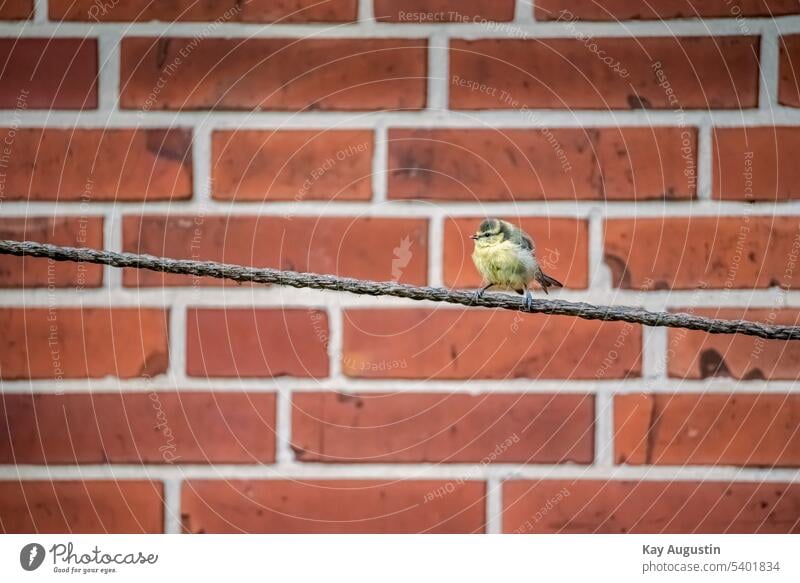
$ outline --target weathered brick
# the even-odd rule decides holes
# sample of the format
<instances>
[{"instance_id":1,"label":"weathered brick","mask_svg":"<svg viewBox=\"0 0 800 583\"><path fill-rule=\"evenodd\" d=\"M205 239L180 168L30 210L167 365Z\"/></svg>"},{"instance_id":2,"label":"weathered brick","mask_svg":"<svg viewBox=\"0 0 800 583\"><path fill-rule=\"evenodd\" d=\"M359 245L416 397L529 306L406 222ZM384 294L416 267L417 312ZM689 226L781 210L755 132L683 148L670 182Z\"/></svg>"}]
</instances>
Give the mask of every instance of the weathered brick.
<instances>
[{"instance_id":1,"label":"weathered brick","mask_svg":"<svg viewBox=\"0 0 800 583\"><path fill-rule=\"evenodd\" d=\"M392 280L413 284L425 284L427 280L427 220L421 219L326 217L231 216L199 214L195 216L128 216L123 220L123 248L127 251L179 258L210 260L264 267L339 275L365 279ZM122 279L127 286L194 285L223 285L219 280L166 274L141 270L126 270Z\"/></svg>"},{"instance_id":2,"label":"weathered brick","mask_svg":"<svg viewBox=\"0 0 800 583\"><path fill-rule=\"evenodd\" d=\"M588 45L597 47L597 52L589 47L585 40L569 38L524 40L514 39L451 40L450 73L450 107L456 109L522 109L526 108L561 109L727 109L753 108L758 105L759 38L755 36L726 36L722 37L693 37L595 38ZM702 75L687 74L687 71L703 71ZM613 61L609 66L603 58Z\"/></svg>"},{"instance_id":3,"label":"weathered brick","mask_svg":"<svg viewBox=\"0 0 800 583\"><path fill-rule=\"evenodd\" d=\"M218 131L213 133L212 194L214 199L239 201L368 200L372 197L371 181L373 148L373 132L369 130L293 130L289 131Z\"/></svg>"},{"instance_id":4,"label":"weathered brick","mask_svg":"<svg viewBox=\"0 0 800 583\"><path fill-rule=\"evenodd\" d=\"M614 399L615 457L617 463L637 465L645 464L668 465L721 465L783 467L800 466L800 395L782 394L662 394L618 394Z\"/></svg>"},{"instance_id":5,"label":"weathered brick","mask_svg":"<svg viewBox=\"0 0 800 583\"><path fill-rule=\"evenodd\" d=\"M515 217L503 217L511 222L519 225L532 236L536 247L536 256L543 270L548 274L563 283L566 287L584 289L588 284L588 224L586 220L565 218ZM471 256L474 246L469 236L477 231L481 218L446 218L444 230L444 283L449 287L461 288L466 287L479 287L482 283L481 278L472 261Z\"/></svg>"},{"instance_id":6,"label":"weathered brick","mask_svg":"<svg viewBox=\"0 0 800 583\"><path fill-rule=\"evenodd\" d=\"M713 195L715 199L754 201L784 201L800 198L800 168L795 162L797 153L800 148L800 127L788 127L760 126L762 127L713 128Z\"/></svg>"},{"instance_id":7,"label":"weathered brick","mask_svg":"<svg viewBox=\"0 0 800 583\"><path fill-rule=\"evenodd\" d=\"M213 21L221 23L250 22L300 23L311 22L353 22L357 16L357 0L283 0L279 2L272 0L250 0L243 2L232 0L201 2L194 0L172 0L168 2L153 2L149 0L127 0L120 2L99 2L95 0L49 0L49 17L54 20L106 22L145 22L154 20L171 22L190 21Z\"/></svg>"},{"instance_id":8,"label":"weathered brick","mask_svg":"<svg viewBox=\"0 0 800 583\"><path fill-rule=\"evenodd\" d=\"M163 485L159 482L118 480L114 481L0 481L0 531L10 534L36 533L41 534L154 534L163 532L164 513L163 506Z\"/></svg>"},{"instance_id":9,"label":"weathered brick","mask_svg":"<svg viewBox=\"0 0 800 583\"><path fill-rule=\"evenodd\" d=\"M778 99L780 104L792 107L800 107L800 34L780 36L779 78Z\"/></svg>"},{"instance_id":10,"label":"weathered brick","mask_svg":"<svg viewBox=\"0 0 800 583\"><path fill-rule=\"evenodd\" d=\"M56 287L98 287L102 285L103 275L103 266L90 264L58 262L40 258L1 255L0 260L0 287L17 288ZM0 239L23 240L69 246L103 248L103 217L37 217L33 216L0 218Z\"/></svg>"},{"instance_id":11,"label":"weathered brick","mask_svg":"<svg viewBox=\"0 0 800 583\"><path fill-rule=\"evenodd\" d=\"M0 463L12 464L201 463L269 463L275 461L275 395L270 393L186 392L135 392L81 394L8 394L0 403Z\"/></svg>"},{"instance_id":12,"label":"weathered brick","mask_svg":"<svg viewBox=\"0 0 800 583\"><path fill-rule=\"evenodd\" d=\"M591 129L558 128L485 130L481 129L394 129L389 131L389 197L396 199L418 199L472 201L555 200L615 200L686 199L695 197L696 133L695 128L650 128L624 127Z\"/></svg>"},{"instance_id":13,"label":"weathered brick","mask_svg":"<svg viewBox=\"0 0 800 583\"><path fill-rule=\"evenodd\" d=\"M656 3L643 2L636 0L595 0L588 2L577 0L537 0L535 4L535 16L537 20L560 20L564 21L579 20L606 21L631 20L656 20L674 18L740 18L744 16L777 16L800 13L800 7L792 0L739 0L735 2L728 0L706 0L699 2L688 0L661 0Z\"/></svg>"},{"instance_id":14,"label":"weathered brick","mask_svg":"<svg viewBox=\"0 0 800 583\"><path fill-rule=\"evenodd\" d=\"M462 394L380 394L368 393L353 395L331 392L297 393L293 396L292 445L299 461L383 463L392 462L484 463L591 463L593 458L594 400L590 395L500 394L475 396Z\"/></svg>"},{"instance_id":15,"label":"weathered brick","mask_svg":"<svg viewBox=\"0 0 800 583\"><path fill-rule=\"evenodd\" d=\"M676 481L662 482L646 481L547 480L529 481L507 481L503 487L503 531L507 533L558 533L715 534L800 533L800 484L752 482Z\"/></svg>"},{"instance_id":16,"label":"weathered brick","mask_svg":"<svg viewBox=\"0 0 800 583\"><path fill-rule=\"evenodd\" d=\"M3 66L0 70L0 108L22 111L28 109L97 109L97 77L98 71L97 40L88 38L77 39L67 38L1 38L0 43L0 53L3 57ZM3 144L0 152L4 152L7 144Z\"/></svg>"},{"instance_id":17,"label":"weathered brick","mask_svg":"<svg viewBox=\"0 0 800 583\"><path fill-rule=\"evenodd\" d=\"M102 378L110 375L121 378L150 377L166 372L169 359L168 312L162 309L150 308L26 308L0 307L0 330L5 331L0 337L0 379L44 378L49 379L74 378Z\"/></svg>"},{"instance_id":18,"label":"weathered brick","mask_svg":"<svg viewBox=\"0 0 800 583\"><path fill-rule=\"evenodd\" d=\"M34 4L33 0L5 0L0 3L0 20L29 20L33 18L34 12Z\"/></svg>"},{"instance_id":19,"label":"weathered brick","mask_svg":"<svg viewBox=\"0 0 800 583\"><path fill-rule=\"evenodd\" d=\"M426 104L426 41L415 39L297 39L152 38L131 37L122 40L120 107L127 109L162 110L347 110L420 109Z\"/></svg>"},{"instance_id":20,"label":"weathered brick","mask_svg":"<svg viewBox=\"0 0 800 583\"><path fill-rule=\"evenodd\" d=\"M607 323L555 316L528 317L508 311L493 311L450 309L350 309L344 313L344 343L342 363L344 373L350 377L419 379L528 378L540 379L555 378L591 379L636 377L640 375L641 330L639 326L617 322Z\"/></svg>"},{"instance_id":21,"label":"weathered brick","mask_svg":"<svg viewBox=\"0 0 800 583\"><path fill-rule=\"evenodd\" d=\"M698 379L717 376L745 380L765 379L772 380L800 380L800 346L795 342L779 340L767 340L751 336L735 335L709 335L703 332L680 329L669 329L668 370L671 377ZM744 319L778 325L800 325L800 313L794 310L778 310L751 308L721 308L717 309L680 309L675 311L691 312L696 315L726 319Z\"/></svg>"},{"instance_id":22,"label":"weathered brick","mask_svg":"<svg viewBox=\"0 0 800 583\"><path fill-rule=\"evenodd\" d=\"M223 480L215 481L191 480L184 483L181 504L184 531L192 533L352 533L378 534L385 533L470 533L483 532L485 527L485 485L480 482L409 481L393 480L388 482L345 480L275 480L261 481Z\"/></svg>"},{"instance_id":23,"label":"weathered brick","mask_svg":"<svg viewBox=\"0 0 800 583\"><path fill-rule=\"evenodd\" d=\"M6 200L46 200L91 202L96 201L146 201L184 199L192 197L192 164L191 131L187 129L66 129L46 128L18 129L12 128L0 128L0 138L11 142L2 190Z\"/></svg>"},{"instance_id":24,"label":"weathered brick","mask_svg":"<svg viewBox=\"0 0 800 583\"><path fill-rule=\"evenodd\" d=\"M511 21L514 16L514 0L375 0L374 7L375 19L381 22L420 23L433 24L449 22L460 23L480 23L488 21Z\"/></svg>"},{"instance_id":25,"label":"weathered brick","mask_svg":"<svg viewBox=\"0 0 800 583\"><path fill-rule=\"evenodd\" d=\"M189 308L187 316L187 375L194 377L268 377L291 376L320 378L328 375L328 322L326 313L315 309L233 309Z\"/></svg>"},{"instance_id":26,"label":"weathered brick","mask_svg":"<svg viewBox=\"0 0 800 583\"><path fill-rule=\"evenodd\" d=\"M787 216L757 216L746 215L739 217L709 217L705 216L650 218L608 219L605 225L605 260L611 269L614 286L622 288L650 290L667 289L693 289L699 287L722 289L748 289L778 286L788 289L795 288L800 280L800 271L788 266L795 264L800 248L800 229L796 218Z\"/></svg>"}]
</instances>

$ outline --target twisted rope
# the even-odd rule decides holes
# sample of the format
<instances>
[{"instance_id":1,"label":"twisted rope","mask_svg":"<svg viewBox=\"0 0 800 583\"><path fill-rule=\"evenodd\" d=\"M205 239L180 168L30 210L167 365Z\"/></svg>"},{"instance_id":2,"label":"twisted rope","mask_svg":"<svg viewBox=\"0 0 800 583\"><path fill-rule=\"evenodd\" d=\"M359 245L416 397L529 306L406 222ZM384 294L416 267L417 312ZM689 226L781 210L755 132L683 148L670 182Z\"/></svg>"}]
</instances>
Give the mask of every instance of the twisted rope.
<instances>
[{"instance_id":1,"label":"twisted rope","mask_svg":"<svg viewBox=\"0 0 800 583\"><path fill-rule=\"evenodd\" d=\"M524 312L571 316L589 320L621 321L649 326L658 326L699 330L714 334L743 334L767 339L800 340L800 326L772 325L749 321L713 319L684 313L653 312L633 307L599 306L582 302L571 302L560 300L535 299L531 308L526 310L522 297L488 293L476 300L471 292L431 287L420 287L390 282L378 282L326 275L248 267L233 264L177 259L130 253L122 253L86 248L74 248L31 242L0 240L0 254L49 258L56 261L93 263L120 268L131 268L244 282L253 282L322 290L343 291L356 294L378 296L385 295L409 299L451 303L465 306L495 308Z\"/></svg>"}]
</instances>

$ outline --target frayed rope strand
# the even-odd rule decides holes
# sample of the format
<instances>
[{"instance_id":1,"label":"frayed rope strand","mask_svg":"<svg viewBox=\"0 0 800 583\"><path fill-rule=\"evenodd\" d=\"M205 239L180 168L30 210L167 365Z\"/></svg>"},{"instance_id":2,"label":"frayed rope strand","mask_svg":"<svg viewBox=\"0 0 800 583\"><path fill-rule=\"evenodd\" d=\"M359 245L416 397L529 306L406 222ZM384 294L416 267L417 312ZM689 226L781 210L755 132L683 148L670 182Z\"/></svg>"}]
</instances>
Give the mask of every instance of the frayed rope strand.
<instances>
[{"instance_id":1,"label":"frayed rope strand","mask_svg":"<svg viewBox=\"0 0 800 583\"><path fill-rule=\"evenodd\" d=\"M325 275L249 267L223 263L176 259L129 253L122 253L84 248L74 248L31 242L0 240L0 254L49 258L56 261L81 262L106 265L119 268L131 268L186 275L315 289L347 292L356 294L378 296L385 295L409 299L451 303L473 307L497 308L523 312L571 316L589 320L620 321L656 327L669 327L703 331L714 334L743 334L767 339L800 340L800 326L769 325L751 321L713 319L682 313L651 312L640 308L601 306L580 302L557 300L535 299L530 310L525 308L523 298L505 294L485 294L476 301L472 292L430 287L420 287L390 282L378 282Z\"/></svg>"}]
</instances>

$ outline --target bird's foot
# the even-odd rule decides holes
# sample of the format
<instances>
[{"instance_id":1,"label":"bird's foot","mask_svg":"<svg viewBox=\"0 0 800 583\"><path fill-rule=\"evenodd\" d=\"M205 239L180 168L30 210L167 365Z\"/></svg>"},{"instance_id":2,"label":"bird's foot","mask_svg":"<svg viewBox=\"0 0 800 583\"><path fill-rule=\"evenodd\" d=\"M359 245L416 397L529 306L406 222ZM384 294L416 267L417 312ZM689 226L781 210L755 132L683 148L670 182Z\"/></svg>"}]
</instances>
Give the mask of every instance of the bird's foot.
<instances>
[{"instance_id":1,"label":"bird's foot","mask_svg":"<svg viewBox=\"0 0 800 583\"><path fill-rule=\"evenodd\" d=\"M477 303L483 296L486 290L482 288L477 290L472 294L472 303Z\"/></svg>"},{"instance_id":2,"label":"bird's foot","mask_svg":"<svg viewBox=\"0 0 800 583\"><path fill-rule=\"evenodd\" d=\"M530 291L526 289L525 291L524 298L524 307L526 311L531 311L533 307L533 299L532 295Z\"/></svg>"}]
</instances>

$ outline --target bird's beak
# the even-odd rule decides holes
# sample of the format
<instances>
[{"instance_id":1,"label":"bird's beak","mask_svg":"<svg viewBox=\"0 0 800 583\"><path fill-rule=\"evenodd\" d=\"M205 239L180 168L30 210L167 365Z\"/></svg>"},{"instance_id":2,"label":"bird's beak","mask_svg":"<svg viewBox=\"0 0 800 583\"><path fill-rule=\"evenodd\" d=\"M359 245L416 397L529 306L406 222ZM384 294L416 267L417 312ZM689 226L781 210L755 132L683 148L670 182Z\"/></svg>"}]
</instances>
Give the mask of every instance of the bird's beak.
<instances>
[{"instance_id":1,"label":"bird's beak","mask_svg":"<svg viewBox=\"0 0 800 583\"><path fill-rule=\"evenodd\" d=\"M476 234L474 234L469 236L469 238L473 240L477 240L478 239L478 235Z\"/></svg>"}]
</instances>

